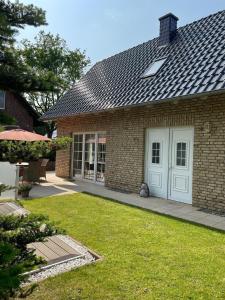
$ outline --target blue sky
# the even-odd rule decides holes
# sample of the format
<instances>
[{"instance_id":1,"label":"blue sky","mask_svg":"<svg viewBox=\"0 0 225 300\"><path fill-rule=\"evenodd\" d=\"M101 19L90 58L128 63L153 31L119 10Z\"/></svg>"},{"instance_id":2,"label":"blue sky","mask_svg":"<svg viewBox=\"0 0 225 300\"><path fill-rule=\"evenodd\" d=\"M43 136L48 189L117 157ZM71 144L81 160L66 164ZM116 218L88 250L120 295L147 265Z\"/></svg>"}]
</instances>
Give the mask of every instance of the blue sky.
<instances>
[{"instance_id":1,"label":"blue sky","mask_svg":"<svg viewBox=\"0 0 225 300\"><path fill-rule=\"evenodd\" d=\"M20 38L27 38L32 40L39 30L43 29L47 32L57 33L66 40L71 49L79 48L86 51L91 60L92 64L107 57L138 44L144 42L157 36L159 32L159 23L158 18L166 13L171 12L179 17L179 26L181 26L218 11L225 9L225 0L21 0L21 2L28 4L32 3L46 10L47 20L49 25L39 29L27 28L21 33Z\"/></svg>"}]
</instances>

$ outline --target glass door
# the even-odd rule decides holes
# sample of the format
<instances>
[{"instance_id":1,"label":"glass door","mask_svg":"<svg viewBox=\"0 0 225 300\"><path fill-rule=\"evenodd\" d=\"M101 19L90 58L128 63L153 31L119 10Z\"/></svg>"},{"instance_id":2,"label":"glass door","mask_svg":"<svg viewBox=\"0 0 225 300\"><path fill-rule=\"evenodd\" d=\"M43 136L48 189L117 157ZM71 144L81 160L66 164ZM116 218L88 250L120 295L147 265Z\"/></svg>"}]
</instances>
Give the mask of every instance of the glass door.
<instances>
[{"instance_id":1,"label":"glass door","mask_svg":"<svg viewBox=\"0 0 225 300\"><path fill-rule=\"evenodd\" d=\"M94 180L95 178L95 145L96 141L95 138L95 134L86 134L85 137L85 152L84 171L84 177L85 179Z\"/></svg>"},{"instance_id":2,"label":"glass door","mask_svg":"<svg viewBox=\"0 0 225 300\"><path fill-rule=\"evenodd\" d=\"M82 161L83 153L82 155L83 149L83 134L77 134L79 135L74 135L74 145L73 162L73 176L76 177L82 177Z\"/></svg>"},{"instance_id":3,"label":"glass door","mask_svg":"<svg viewBox=\"0 0 225 300\"><path fill-rule=\"evenodd\" d=\"M105 180L105 166L106 148L106 138L105 134L98 134L97 149L97 171L96 180L99 182L104 182Z\"/></svg>"},{"instance_id":4,"label":"glass door","mask_svg":"<svg viewBox=\"0 0 225 300\"><path fill-rule=\"evenodd\" d=\"M100 182L104 183L105 179L105 168L106 146L106 135L103 133L87 133L83 134L74 134L73 169L73 176L75 177L82 178L96 182Z\"/></svg>"}]
</instances>

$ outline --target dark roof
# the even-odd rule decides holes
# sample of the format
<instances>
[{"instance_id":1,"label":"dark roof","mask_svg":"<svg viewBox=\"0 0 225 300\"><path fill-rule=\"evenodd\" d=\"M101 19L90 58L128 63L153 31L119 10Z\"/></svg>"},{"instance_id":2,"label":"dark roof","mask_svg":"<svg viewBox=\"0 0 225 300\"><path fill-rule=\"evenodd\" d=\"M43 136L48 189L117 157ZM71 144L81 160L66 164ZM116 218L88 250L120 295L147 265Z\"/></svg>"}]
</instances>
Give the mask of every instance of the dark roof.
<instances>
[{"instance_id":1,"label":"dark roof","mask_svg":"<svg viewBox=\"0 0 225 300\"><path fill-rule=\"evenodd\" d=\"M36 111L34 109L25 98L25 96L24 98L21 94L17 93L13 93L16 98L22 102L20 103L24 103L23 104L32 116L37 119L40 118L40 117Z\"/></svg>"},{"instance_id":2,"label":"dark roof","mask_svg":"<svg viewBox=\"0 0 225 300\"><path fill-rule=\"evenodd\" d=\"M73 86L44 116L43 119L49 119L91 112L103 111L109 109L141 104L195 94L198 94L220 90L225 88L225 10L224 10L178 29L176 37L167 47L158 47L159 37L127 50L95 64L80 81ZM141 76L153 61L157 59L165 56L169 57L156 75L152 77L143 79Z\"/></svg>"},{"instance_id":3,"label":"dark roof","mask_svg":"<svg viewBox=\"0 0 225 300\"><path fill-rule=\"evenodd\" d=\"M43 124L43 122L39 120L40 118L40 116L34 109L26 99L25 97L18 93L13 93L16 98L23 104L28 113L32 116L33 120L35 126L39 126Z\"/></svg>"}]
</instances>

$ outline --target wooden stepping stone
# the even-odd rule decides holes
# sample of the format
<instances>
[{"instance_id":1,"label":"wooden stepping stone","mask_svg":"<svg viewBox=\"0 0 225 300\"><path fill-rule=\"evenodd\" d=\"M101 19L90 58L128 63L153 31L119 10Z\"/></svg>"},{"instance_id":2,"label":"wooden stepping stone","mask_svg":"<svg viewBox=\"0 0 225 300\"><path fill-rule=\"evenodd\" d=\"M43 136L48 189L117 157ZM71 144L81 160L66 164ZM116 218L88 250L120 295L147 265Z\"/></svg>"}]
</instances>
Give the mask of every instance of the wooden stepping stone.
<instances>
[{"instance_id":1,"label":"wooden stepping stone","mask_svg":"<svg viewBox=\"0 0 225 300\"><path fill-rule=\"evenodd\" d=\"M50 265L58 263L64 262L67 260L69 260L84 256L78 251L62 239L61 239L59 235L54 235L56 236L47 237L45 241L43 242L35 242L28 245L28 248L35 249L35 254L38 256L43 258L47 263L47 265Z\"/></svg>"},{"instance_id":2,"label":"wooden stepping stone","mask_svg":"<svg viewBox=\"0 0 225 300\"><path fill-rule=\"evenodd\" d=\"M28 211L23 208L15 203L11 202L1 202L0 205L0 215L24 215L28 214Z\"/></svg>"}]
</instances>

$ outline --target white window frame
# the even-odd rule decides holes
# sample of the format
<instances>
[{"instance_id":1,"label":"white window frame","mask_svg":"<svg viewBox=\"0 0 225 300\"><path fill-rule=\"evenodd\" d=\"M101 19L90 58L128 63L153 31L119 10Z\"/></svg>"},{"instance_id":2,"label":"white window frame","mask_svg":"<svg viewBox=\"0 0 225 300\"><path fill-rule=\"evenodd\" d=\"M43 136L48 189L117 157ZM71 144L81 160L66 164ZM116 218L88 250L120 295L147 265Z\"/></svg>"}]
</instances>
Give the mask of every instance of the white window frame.
<instances>
[{"instance_id":1,"label":"white window frame","mask_svg":"<svg viewBox=\"0 0 225 300\"><path fill-rule=\"evenodd\" d=\"M102 185L106 184L103 182L97 181L97 154L98 136L100 134L106 134L106 132L104 131L92 131L90 132L74 132L72 135L73 140L72 144L71 163L71 178L74 179L75 179L75 177L73 173L74 159L74 136L77 135L83 135L82 154L82 165L81 176L78 176L77 178L83 181L94 183L101 185ZM94 180L85 179L84 174L85 155L85 136L88 134L94 134L95 136L95 148L94 167Z\"/></svg>"},{"instance_id":2,"label":"white window frame","mask_svg":"<svg viewBox=\"0 0 225 300\"><path fill-rule=\"evenodd\" d=\"M144 78L146 78L154 76L158 73L163 66L167 60L167 57L162 57L160 58L159 58L152 62L150 65L145 71L141 77ZM160 63L158 67L157 67L155 71L151 70L157 63Z\"/></svg>"},{"instance_id":3,"label":"white window frame","mask_svg":"<svg viewBox=\"0 0 225 300\"><path fill-rule=\"evenodd\" d=\"M3 96L4 94L3 99L4 103L3 101L3 107L0 106L0 110L5 110L6 94L6 92L2 90L0 90L2 93L3 91Z\"/></svg>"}]
</instances>

